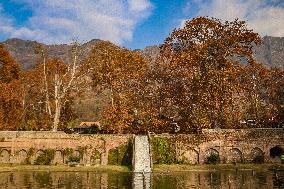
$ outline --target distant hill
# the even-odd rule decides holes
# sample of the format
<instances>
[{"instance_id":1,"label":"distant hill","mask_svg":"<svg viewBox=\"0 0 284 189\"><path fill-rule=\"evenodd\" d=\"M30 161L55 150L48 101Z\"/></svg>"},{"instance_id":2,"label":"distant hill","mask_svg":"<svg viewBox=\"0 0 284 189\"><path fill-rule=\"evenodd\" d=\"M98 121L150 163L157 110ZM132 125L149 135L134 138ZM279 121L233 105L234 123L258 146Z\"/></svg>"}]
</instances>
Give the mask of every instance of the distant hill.
<instances>
[{"instance_id":1,"label":"distant hill","mask_svg":"<svg viewBox=\"0 0 284 189\"><path fill-rule=\"evenodd\" d=\"M40 61L40 55L35 54L35 49L38 45L42 45L47 50L49 57L56 57L61 59L65 62L70 62L71 54L71 45L64 44L60 45L47 45L39 43L35 41L24 40L18 39L9 39L3 42L3 43L6 48L21 66L24 69L28 69L33 67L36 63ZM269 67L277 67L284 68L284 37L275 37L265 36L261 45L254 48L254 55L257 60L261 63ZM159 53L159 46L149 46L142 50L141 51L144 57L148 60L152 61L156 58ZM101 40L97 39L94 39L82 45L83 52L83 58L87 57L94 45Z\"/></svg>"},{"instance_id":2,"label":"distant hill","mask_svg":"<svg viewBox=\"0 0 284 189\"><path fill-rule=\"evenodd\" d=\"M24 70L30 69L36 65L36 63L40 62L41 58L40 54L36 54L35 51L36 47L40 45L45 49L47 50L48 57L53 58L58 58L62 60L67 63L70 63L71 59L71 50L72 46L70 45L65 44L57 45L46 45L35 41L16 39L9 39L3 42L3 43L5 47L15 59L21 66ZM82 44L82 53L83 51L81 58L85 58L90 52L93 46L100 40L96 39L94 39L86 43Z\"/></svg>"},{"instance_id":3,"label":"distant hill","mask_svg":"<svg viewBox=\"0 0 284 189\"><path fill-rule=\"evenodd\" d=\"M284 68L284 37L274 37L266 36L262 38L262 43L261 45L254 48L254 53L256 60L257 60L261 63L269 67L279 67Z\"/></svg>"},{"instance_id":4,"label":"distant hill","mask_svg":"<svg viewBox=\"0 0 284 189\"><path fill-rule=\"evenodd\" d=\"M264 36L262 40L262 44L254 47L254 56L258 62L262 63L268 67L273 67L284 68L284 37L278 37ZM159 52L159 46L155 45L153 46L149 46L147 47L142 51L144 56L146 57L150 60L155 60Z\"/></svg>"}]
</instances>

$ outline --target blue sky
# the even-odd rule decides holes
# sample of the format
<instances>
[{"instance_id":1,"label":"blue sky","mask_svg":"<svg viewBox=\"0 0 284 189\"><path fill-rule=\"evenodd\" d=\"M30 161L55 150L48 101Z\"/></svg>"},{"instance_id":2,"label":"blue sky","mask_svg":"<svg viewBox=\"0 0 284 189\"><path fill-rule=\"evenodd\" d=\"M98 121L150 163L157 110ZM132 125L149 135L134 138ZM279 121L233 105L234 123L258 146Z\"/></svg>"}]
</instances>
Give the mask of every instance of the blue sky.
<instances>
[{"instance_id":1,"label":"blue sky","mask_svg":"<svg viewBox=\"0 0 284 189\"><path fill-rule=\"evenodd\" d=\"M109 40L117 44L133 49L143 48L149 45L160 44L169 34L173 28L181 27L185 20L198 16L211 16L225 20L233 20L237 18L248 22L248 27L258 32L262 35L268 35L280 37L284 36L284 0L176 0L0 0L0 41L10 38L16 38L34 40L50 44L70 43L74 39L84 42L97 38L105 40Z\"/></svg>"}]
</instances>

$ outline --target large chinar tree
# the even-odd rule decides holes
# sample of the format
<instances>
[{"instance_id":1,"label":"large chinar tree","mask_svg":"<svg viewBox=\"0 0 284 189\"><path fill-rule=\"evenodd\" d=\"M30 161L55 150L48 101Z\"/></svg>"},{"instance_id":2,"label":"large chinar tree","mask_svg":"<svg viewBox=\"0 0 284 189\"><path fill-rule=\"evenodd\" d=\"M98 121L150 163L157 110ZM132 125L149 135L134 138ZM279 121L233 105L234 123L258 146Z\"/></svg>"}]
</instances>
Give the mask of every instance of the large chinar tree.
<instances>
[{"instance_id":1,"label":"large chinar tree","mask_svg":"<svg viewBox=\"0 0 284 189\"><path fill-rule=\"evenodd\" d=\"M22 88L20 78L20 68L19 66L5 49L3 45L0 45L0 130L6 129L13 130L17 130L21 120L22 106Z\"/></svg>"},{"instance_id":2,"label":"large chinar tree","mask_svg":"<svg viewBox=\"0 0 284 189\"><path fill-rule=\"evenodd\" d=\"M115 45L109 42L101 41L96 44L93 49L90 57L89 57L87 65L92 68L92 78L94 90L97 92L103 92L108 100L108 106L105 107L102 114L102 123L107 131L113 133L119 133L132 132L132 128L135 118L138 114L142 114L139 108L143 102L138 98L142 84L141 79L144 75L146 67L146 63L139 52L129 50Z\"/></svg>"},{"instance_id":3,"label":"large chinar tree","mask_svg":"<svg viewBox=\"0 0 284 189\"><path fill-rule=\"evenodd\" d=\"M204 17L199 17L186 21L182 28L175 29L165 41L162 47L162 55L167 74L166 78L167 84L168 98L171 103L176 109L175 116L184 123L181 130L186 132L192 130L198 130L204 128L228 128L233 127L238 121L241 110L238 104L241 102L240 95L242 92L242 87L240 81L240 75L242 72L242 63L249 64L254 62L252 49L255 44L259 44L261 40L259 35L251 30L247 29L245 22L237 20L230 22L223 22L219 19Z\"/></svg>"}]
</instances>

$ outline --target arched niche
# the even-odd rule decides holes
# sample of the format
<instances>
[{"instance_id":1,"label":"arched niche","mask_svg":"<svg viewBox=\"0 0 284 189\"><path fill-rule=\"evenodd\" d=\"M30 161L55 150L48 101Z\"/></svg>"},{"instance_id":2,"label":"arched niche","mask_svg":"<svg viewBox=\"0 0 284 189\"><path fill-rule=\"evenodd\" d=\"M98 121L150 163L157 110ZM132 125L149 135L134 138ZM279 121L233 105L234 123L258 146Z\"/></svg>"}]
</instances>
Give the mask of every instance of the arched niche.
<instances>
[{"instance_id":1,"label":"arched niche","mask_svg":"<svg viewBox=\"0 0 284 189\"><path fill-rule=\"evenodd\" d=\"M54 157L52 161L52 164L63 164L64 162L64 158L63 153L59 150L58 150L54 152Z\"/></svg>"},{"instance_id":2,"label":"arched niche","mask_svg":"<svg viewBox=\"0 0 284 189\"><path fill-rule=\"evenodd\" d=\"M257 147L252 149L250 154L251 162L254 163L263 163L264 161L264 152L259 148Z\"/></svg>"},{"instance_id":3,"label":"arched niche","mask_svg":"<svg viewBox=\"0 0 284 189\"><path fill-rule=\"evenodd\" d=\"M199 154L196 150L192 149L190 149L185 151L184 151L181 156L180 159L182 163L187 164L198 164L199 162Z\"/></svg>"},{"instance_id":4,"label":"arched niche","mask_svg":"<svg viewBox=\"0 0 284 189\"><path fill-rule=\"evenodd\" d=\"M43 150L37 150L33 155L31 158L31 164L34 164L36 160L40 155L44 153Z\"/></svg>"},{"instance_id":5,"label":"arched niche","mask_svg":"<svg viewBox=\"0 0 284 189\"><path fill-rule=\"evenodd\" d=\"M220 163L220 161L219 152L215 149L211 148L205 151L205 163L210 164L215 164Z\"/></svg>"},{"instance_id":6,"label":"arched niche","mask_svg":"<svg viewBox=\"0 0 284 189\"><path fill-rule=\"evenodd\" d=\"M2 149L0 155L0 163L10 163L10 151L9 151L6 149Z\"/></svg>"},{"instance_id":7,"label":"arched niche","mask_svg":"<svg viewBox=\"0 0 284 189\"><path fill-rule=\"evenodd\" d=\"M272 161L272 162L277 163L281 163L281 155L284 155L284 149L280 146L275 146L271 148L269 152L270 152L270 157Z\"/></svg>"},{"instance_id":8,"label":"arched niche","mask_svg":"<svg viewBox=\"0 0 284 189\"><path fill-rule=\"evenodd\" d=\"M16 153L17 155L17 163L22 164L26 163L27 161L27 154L26 150L23 149L21 150Z\"/></svg>"},{"instance_id":9,"label":"arched niche","mask_svg":"<svg viewBox=\"0 0 284 189\"><path fill-rule=\"evenodd\" d=\"M243 156L241 151L237 148L233 148L229 150L227 156L227 163L242 163L243 161Z\"/></svg>"}]
</instances>

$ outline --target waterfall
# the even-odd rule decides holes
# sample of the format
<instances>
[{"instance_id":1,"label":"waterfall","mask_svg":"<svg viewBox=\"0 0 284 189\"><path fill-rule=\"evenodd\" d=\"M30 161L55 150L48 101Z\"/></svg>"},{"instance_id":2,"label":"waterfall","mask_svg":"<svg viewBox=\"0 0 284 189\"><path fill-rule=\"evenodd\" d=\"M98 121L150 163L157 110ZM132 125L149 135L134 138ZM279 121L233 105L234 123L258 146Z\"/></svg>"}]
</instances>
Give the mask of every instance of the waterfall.
<instances>
[{"instance_id":1,"label":"waterfall","mask_svg":"<svg viewBox=\"0 0 284 189\"><path fill-rule=\"evenodd\" d=\"M133 177L133 189L150 189L151 187L151 163L150 150L150 146L148 138L148 136L135 136L134 140L133 149Z\"/></svg>"},{"instance_id":2,"label":"waterfall","mask_svg":"<svg viewBox=\"0 0 284 189\"><path fill-rule=\"evenodd\" d=\"M133 155L133 172L143 173L147 173L151 172L151 165L150 150L150 146L148 138L148 136L138 136L140 135L134 137L134 143L133 148L134 146Z\"/></svg>"}]
</instances>

